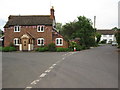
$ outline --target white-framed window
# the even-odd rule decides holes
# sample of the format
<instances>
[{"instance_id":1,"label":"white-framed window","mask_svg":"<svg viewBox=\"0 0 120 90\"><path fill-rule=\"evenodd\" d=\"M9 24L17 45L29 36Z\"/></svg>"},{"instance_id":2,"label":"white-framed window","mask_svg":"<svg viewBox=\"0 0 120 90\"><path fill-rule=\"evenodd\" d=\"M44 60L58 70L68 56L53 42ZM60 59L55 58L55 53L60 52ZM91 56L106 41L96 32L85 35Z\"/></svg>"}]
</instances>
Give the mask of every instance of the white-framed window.
<instances>
[{"instance_id":1,"label":"white-framed window","mask_svg":"<svg viewBox=\"0 0 120 90\"><path fill-rule=\"evenodd\" d=\"M45 26L43 25L39 26L37 26L37 32L44 32Z\"/></svg>"},{"instance_id":2,"label":"white-framed window","mask_svg":"<svg viewBox=\"0 0 120 90\"><path fill-rule=\"evenodd\" d=\"M107 37L107 35L103 35L103 37Z\"/></svg>"},{"instance_id":3,"label":"white-framed window","mask_svg":"<svg viewBox=\"0 0 120 90\"><path fill-rule=\"evenodd\" d=\"M14 32L20 32L21 27L19 26L14 26Z\"/></svg>"},{"instance_id":4,"label":"white-framed window","mask_svg":"<svg viewBox=\"0 0 120 90\"><path fill-rule=\"evenodd\" d=\"M109 37L112 37L112 35L109 35Z\"/></svg>"},{"instance_id":5,"label":"white-framed window","mask_svg":"<svg viewBox=\"0 0 120 90\"><path fill-rule=\"evenodd\" d=\"M44 38L38 38L37 41L37 45L40 46L44 46Z\"/></svg>"},{"instance_id":6,"label":"white-framed window","mask_svg":"<svg viewBox=\"0 0 120 90\"><path fill-rule=\"evenodd\" d=\"M14 45L18 46L20 42L19 43L19 38L14 38Z\"/></svg>"},{"instance_id":7,"label":"white-framed window","mask_svg":"<svg viewBox=\"0 0 120 90\"><path fill-rule=\"evenodd\" d=\"M61 38L56 38L55 42L56 44L56 46L63 46L63 39Z\"/></svg>"}]
</instances>

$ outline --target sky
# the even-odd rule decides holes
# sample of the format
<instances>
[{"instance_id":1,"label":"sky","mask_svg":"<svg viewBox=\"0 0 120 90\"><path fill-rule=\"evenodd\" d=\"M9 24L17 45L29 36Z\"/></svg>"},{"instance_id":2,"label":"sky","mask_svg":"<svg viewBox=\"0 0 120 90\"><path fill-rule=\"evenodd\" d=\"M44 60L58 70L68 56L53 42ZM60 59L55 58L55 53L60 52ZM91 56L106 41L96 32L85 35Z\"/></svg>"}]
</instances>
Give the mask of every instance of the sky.
<instances>
[{"instance_id":1,"label":"sky","mask_svg":"<svg viewBox=\"0 0 120 90\"><path fill-rule=\"evenodd\" d=\"M119 0L1 0L0 3L1 3L0 8L0 29L4 30L3 29L3 27L7 21L9 15L48 15L50 14L50 10L51 6L54 6L55 12L56 22L59 22L63 24L71 22L77 19L78 16L84 16L92 20L93 23L94 17L95 15L96 17L96 28L99 29L112 29L114 27L118 27L118 4Z\"/></svg>"}]
</instances>

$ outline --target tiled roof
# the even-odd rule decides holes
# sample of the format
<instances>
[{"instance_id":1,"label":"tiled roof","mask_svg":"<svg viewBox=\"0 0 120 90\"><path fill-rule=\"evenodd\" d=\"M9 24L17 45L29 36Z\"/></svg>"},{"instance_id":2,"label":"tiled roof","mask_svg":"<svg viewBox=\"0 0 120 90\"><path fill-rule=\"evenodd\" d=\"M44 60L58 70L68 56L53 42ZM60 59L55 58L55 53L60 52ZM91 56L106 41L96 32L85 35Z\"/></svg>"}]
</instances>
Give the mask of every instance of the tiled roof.
<instances>
[{"instance_id":1,"label":"tiled roof","mask_svg":"<svg viewBox=\"0 0 120 90\"><path fill-rule=\"evenodd\" d=\"M98 29L97 32L102 34L103 35L113 35L114 33L114 31L110 29Z\"/></svg>"},{"instance_id":2,"label":"tiled roof","mask_svg":"<svg viewBox=\"0 0 120 90\"><path fill-rule=\"evenodd\" d=\"M11 15L10 14L9 19L8 21L4 27L5 28L6 28L10 26L18 25L22 26L26 26L39 25L52 25L53 21L50 17L50 15L30 15L20 16L22 15L15 16Z\"/></svg>"}]
</instances>

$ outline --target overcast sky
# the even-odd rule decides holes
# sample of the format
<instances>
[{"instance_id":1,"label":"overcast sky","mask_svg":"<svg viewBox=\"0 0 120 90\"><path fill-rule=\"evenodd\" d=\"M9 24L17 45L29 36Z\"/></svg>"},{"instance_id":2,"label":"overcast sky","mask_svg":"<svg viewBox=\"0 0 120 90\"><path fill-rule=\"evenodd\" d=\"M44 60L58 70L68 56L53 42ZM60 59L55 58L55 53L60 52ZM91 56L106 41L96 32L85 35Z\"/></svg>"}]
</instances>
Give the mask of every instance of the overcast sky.
<instances>
[{"instance_id":1,"label":"overcast sky","mask_svg":"<svg viewBox=\"0 0 120 90\"><path fill-rule=\"evenodd\" d=\"M50 6L54 6L55 10L56 22L60 22L64 24L74 20L77 19L78 16L83 16L83 15L89 18L93 21L94 16L96 16L96 28L101 29L110 29L118 26L118 1L120 0L1 0L0 3L1 3L0 8L0 29L2 29L4 23L8 20L8 16L11 15L49 15L50 13Z\"/></svg>"}]
</instances>

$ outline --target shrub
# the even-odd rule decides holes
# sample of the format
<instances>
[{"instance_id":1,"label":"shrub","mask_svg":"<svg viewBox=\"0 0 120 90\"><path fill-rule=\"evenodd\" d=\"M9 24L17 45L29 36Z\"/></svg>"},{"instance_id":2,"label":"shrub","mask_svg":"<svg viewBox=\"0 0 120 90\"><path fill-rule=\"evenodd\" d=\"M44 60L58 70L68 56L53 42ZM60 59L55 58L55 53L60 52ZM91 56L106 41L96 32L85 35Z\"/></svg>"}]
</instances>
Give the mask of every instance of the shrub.
<instances>
[{"instance_id":1,"label":"shrub","mask_svg":"<svg viewBox=\"0 0 120 90\"><path fill-rule=\"evenodd\" d=\"M78 51L82 50L82 46L81 45L77 45L76 47L76 51Z\"/></svg>"},{"instance_id":2,"label":"shrub","mask_svg":"<svg viewBox=\"0 0 120 90\"><path fill-rule=\"evenodd\" d=\"M100 42L102 43L100 44L106 44L106 40L104 40Z\"/></svg>"},{"instance_id":3,"label":"shrub","mask_svg":"<svg viewBox=\"0 0 120 90\"><path fill-rule=\"evenodd\" d=\"M53 52L56 51L56 47L54 43L52 43L48 45L48 50Z\"/></svg>"},{"instance_id":4,"label":"shrub","mask_svg":"<svg viewBox=\"0 0 120 90\"><path fill-rule=\"evenodd\" d=\"M48 51L48 47L39 47L41 48L37 48L36 51L43 52Z\"/></svg>"},{"instance_id":5,"label":"shrub","mask_svg":"<svg viewBox=\"0 0 120 90\"><path fill-rule=\"evenodd\" d=\"M86 48L85 44L84 46L83 44L81 47L82 50L85 50Z\"/></svg>"},{"instance_id":6,"label":"shrub","mask_svg":"<svg viewBox=\"0 0 120 90\"><path fill-rule=\"evenodd\" d=\"M4 48L0 47L0 51L2 51L2 49Z\"/></svg>"},{"instance_id":7,"label":"shrub","mask_svg":"<svg viewBox=\"0 0 120 90\"><path fill-rule=\"evenodd\" d=\"M71 50L69 48L65 48L59 47L55 50L58 52L66 52Z\"/></svg>"},{"instance_id":8,"label":"shrub","mask_svg":"<svg viewBox=\"0 0 120 90\"><path fill-rule=\"evenodd\" d=\"M9 52L16 51L16 48L14 47L5 47L1 50L4 52Z\"/></svg>"}]
</instances>

